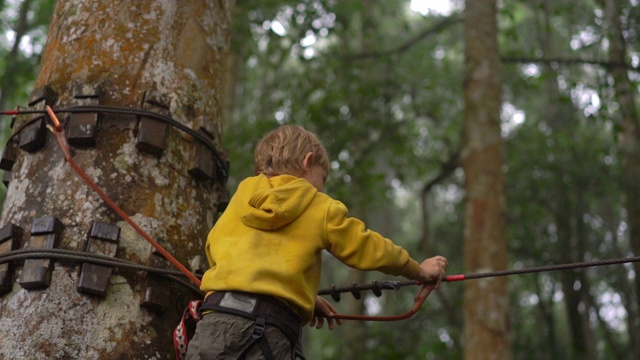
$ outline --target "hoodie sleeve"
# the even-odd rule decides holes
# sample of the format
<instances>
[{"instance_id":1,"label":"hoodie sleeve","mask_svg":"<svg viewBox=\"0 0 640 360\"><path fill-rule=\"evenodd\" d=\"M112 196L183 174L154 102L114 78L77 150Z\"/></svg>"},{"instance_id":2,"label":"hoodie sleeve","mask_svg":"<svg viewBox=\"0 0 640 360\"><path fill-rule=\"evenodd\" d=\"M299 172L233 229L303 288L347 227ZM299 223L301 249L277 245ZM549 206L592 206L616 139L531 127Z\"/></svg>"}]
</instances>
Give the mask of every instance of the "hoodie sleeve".
<instances>
[{"instance_id":1,"label":"hoodie sleeve","mask_svg":"<svg viewBox=\"0 0 640 360\"><path fill-rule=\"evenodd\" d=\"M404 276L410 279L418 279L420 268L418 262L411 258L406 250L376 232L366 228L365 224L359 219L348 217L348 209L340 202L335 200L329 205L326 217L326 249L337 258L347 265L360 270L377 270L387 274Z\"/></svg>"}]
</instances>

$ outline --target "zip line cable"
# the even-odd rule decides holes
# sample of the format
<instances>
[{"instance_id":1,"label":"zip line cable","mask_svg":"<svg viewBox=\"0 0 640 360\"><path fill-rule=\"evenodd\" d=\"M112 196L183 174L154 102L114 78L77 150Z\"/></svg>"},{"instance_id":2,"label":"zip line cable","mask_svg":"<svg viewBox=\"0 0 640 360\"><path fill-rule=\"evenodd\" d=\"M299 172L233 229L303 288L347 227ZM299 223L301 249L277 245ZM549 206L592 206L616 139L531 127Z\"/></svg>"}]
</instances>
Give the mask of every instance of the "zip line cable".
<instances>
[{"instance_id":1,"label":"zip line cable","mask_svg":"<svg viewBox=\"0 0 640 360\"><path fill-rule=\"evenodd\" d=\"M640 261L640 257L623 258L591 261L590 262L572 263L517 269L482 273L450 275L443 278L441 282L453 282L486 278L526 274L551 271L567 270L601 266L636 262ZM417 281L413 281L395 282L391 281L389 282L376 282L366 285L361 285L353 284L349 287L338 288L334 287L324 290L318 292L319 295L331 295L334 300L339 301L339 293L351 292L359 300L361 290L372 290L378 297L381 289L398 289L404 286L415 285L422 285ZM415 306L408 312L404 314L395 316L382 316L352 315L336 314L333 318L344 320L377 321L395 321L405 319L415 314L434 288L434 284L430 283L424 283L419 292L414 299Z\"/></svg>"},{"instance_id":2,"label":"zip line cable","mask_svg":"<svg viewBox=\"0 0 640 360\"><path fill-rule=\"evenodd\" d=\"M536 273L543 272L566 270L594 267L629 263L640 262L640 256L622 258L601 260L597 260L586 262L572 263L543 266L482 273L449 275L444 277L442 282L453 282L486 278ZM334 300L339 301L340 297L335 294L348 293L352 293L358 300L361 296L359 292L363 290L371 290L378 296L380 296L380 290L396 290L406 286L421 285L420 281L407 280L409 281L375 281L369 284L353 284L349 286L341 287L333 287L318 291L318 295L331 295Z\"/></svg>"}]
</instances>

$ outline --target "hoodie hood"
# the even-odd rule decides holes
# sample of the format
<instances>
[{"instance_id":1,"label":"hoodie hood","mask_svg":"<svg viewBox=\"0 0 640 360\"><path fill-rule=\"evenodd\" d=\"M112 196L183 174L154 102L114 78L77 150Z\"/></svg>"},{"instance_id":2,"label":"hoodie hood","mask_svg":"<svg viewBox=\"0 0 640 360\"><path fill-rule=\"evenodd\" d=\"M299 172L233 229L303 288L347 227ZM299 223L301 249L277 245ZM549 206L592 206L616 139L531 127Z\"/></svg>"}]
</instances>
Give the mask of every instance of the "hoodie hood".
<instances>
[{"instance_id":1,"label":"hoodie hood","mask_svg":"<svg viewBox=\"0 0 640 360\"><path fill-rule=\"evenodd\" d=\"M238 205L243 225L262 230L276 230L289 224L301 215L313 201L317 193L317 189L304 179L289 175L281 175L269 178L263 174L245 179L239 186L238 193L245 195Z\"/></svg>"}]
</instances>

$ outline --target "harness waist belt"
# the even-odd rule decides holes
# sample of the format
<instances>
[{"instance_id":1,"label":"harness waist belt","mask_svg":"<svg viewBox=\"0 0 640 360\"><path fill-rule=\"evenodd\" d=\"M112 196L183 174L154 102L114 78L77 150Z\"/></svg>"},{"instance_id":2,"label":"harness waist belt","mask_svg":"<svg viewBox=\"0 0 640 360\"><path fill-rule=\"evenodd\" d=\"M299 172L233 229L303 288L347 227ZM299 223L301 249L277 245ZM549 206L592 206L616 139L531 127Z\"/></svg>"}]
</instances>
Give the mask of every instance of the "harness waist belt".
<instances>
[{"instance_id":1,"label":"harness waist belt","mask_svg":"<svg viewBox=\"0 0 640 360\"><path fill-rule=\"evenodd\" d=\"M282 302L272 297L242 292L232 291L216 291L207 297L202 304L199 311L209 310L230 313L250 318L254 320L258 317L265 317L268 323L272 324L284 331L289 337L293 337L293 341L296 341L301 329L301 319L292 309Z\"/></svg>"}]
</instances>

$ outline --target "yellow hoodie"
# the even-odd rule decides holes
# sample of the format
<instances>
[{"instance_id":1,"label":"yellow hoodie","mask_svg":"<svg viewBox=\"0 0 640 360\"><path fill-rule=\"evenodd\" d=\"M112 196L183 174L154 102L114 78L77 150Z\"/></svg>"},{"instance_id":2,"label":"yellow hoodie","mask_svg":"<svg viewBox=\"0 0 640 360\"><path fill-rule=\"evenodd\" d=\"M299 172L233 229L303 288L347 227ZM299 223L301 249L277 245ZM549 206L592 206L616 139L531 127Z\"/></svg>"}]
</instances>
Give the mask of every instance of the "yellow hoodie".
<instances>
[{"instance_id":1,"label":"yellow hoodie","mask_svg":"<svg viewBox=\"0 0 640 360\"><path fill-rule=\"evenodd\" d=\"M378 233L367 229L362 221L348 217L347 208L340 202L317 190L305 179L287 175L282 175L269 178L264 175L258 175L242 181L226 210L209 233L206 245L206 253L211 267L203 276L201 289L208 294L215 291L240 291L273 296L287 302L301 317L304 324L312 319L315 299L320 283L322 250L326 250L348 266L363 270L376 270L392 275L401 275L411 279L417 279L420 270L419 265L406 251Z\"/></svg>"}]
</instances>

